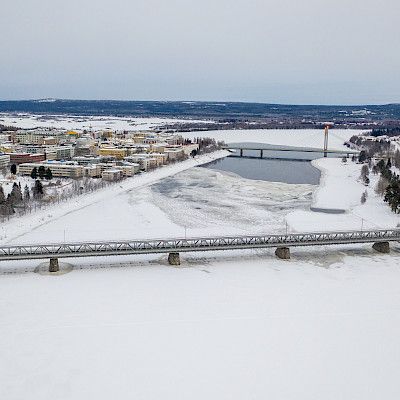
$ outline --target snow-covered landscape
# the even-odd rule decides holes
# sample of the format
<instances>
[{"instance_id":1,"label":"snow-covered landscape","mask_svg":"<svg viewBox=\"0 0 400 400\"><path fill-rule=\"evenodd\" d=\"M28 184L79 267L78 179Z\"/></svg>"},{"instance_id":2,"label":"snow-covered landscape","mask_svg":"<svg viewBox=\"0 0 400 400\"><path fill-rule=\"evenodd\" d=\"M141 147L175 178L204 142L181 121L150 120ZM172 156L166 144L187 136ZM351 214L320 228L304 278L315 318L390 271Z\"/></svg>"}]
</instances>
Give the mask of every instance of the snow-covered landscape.
<instances>
[{"instance_id":1,"label":"snow-covered landscape","mask_svg":"<svg viewBox=\"0 0 400 400\"><path fill-rule=\"evenodd\" d=\"M43 128L58 128L81 131L86 130L148 130L163 124L184 122L187 123L201 123L210 121L194 120L187 120L167 118L145 118L147 117L139 118L115 117L101 116L85 116L63 115L40 115L25 113L0 113L0 123L6 126L17 127L24 129Z\"/></svg>"},{"instance_id":2,"label":"snow-covered landscape","mask_svg":"<svg viewBox=\"0 0 400 400\"><path fill-rule=\"evenodd\" d=\"M67 260L73 271L55 276L33 273L40 263L36 261L3 262L0 266L0 377L0 398L25 399L28 387L30 399L55 398L59 399L116 398L155 399L263 399L396 399L400 391L397 375L400 357L398 338L400 331L400 246L391 244L391 254L374 253L370 245L333 246L293 249L291 260L277 260L271 249L183 254L181 268L169 266L164 255L145 255L138 257L88 258ZM336 158L314 160L312 164L322 172L320 186L245 179L235 174L203 168L202 164L227 155L227 151L219 151L158 169L97 191L3 224L0 233L2 244L170 237L225 235L384 228L398 226L400 220L374 191L378 176L371 175L369 188L359 180L361 165ZM249 130L186 133L186 137L208 136L228 143L247 142L322 148L323 138L321 131ZM344 150L343 144L354 131L331 131L331 149ZM365 189L369 193L365 205L359 202ZM330 209L341 210L342 214L329 214Z\"/></svg>"}]
</instances>

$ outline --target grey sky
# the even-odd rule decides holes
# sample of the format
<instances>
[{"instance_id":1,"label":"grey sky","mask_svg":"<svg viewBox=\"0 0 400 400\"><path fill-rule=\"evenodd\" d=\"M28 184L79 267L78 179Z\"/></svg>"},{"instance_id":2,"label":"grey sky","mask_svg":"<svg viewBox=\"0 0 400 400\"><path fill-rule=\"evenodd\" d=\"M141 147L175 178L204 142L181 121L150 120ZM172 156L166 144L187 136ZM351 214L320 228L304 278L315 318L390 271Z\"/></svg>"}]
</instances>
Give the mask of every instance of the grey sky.
<instances>
[{"instance_id":1,"label":"grey sky","mask_svg":"<svg viewBox=\"0 0 400 400\"><path fill-rule=\"evenodd\" d=\"M42 98L47 97L93 99L174 100L223 100L286 103L375 103L400 102L400 0L394 0L185 0L1 0L0 49L0 99Z\"/></svg>"}]
</instances>

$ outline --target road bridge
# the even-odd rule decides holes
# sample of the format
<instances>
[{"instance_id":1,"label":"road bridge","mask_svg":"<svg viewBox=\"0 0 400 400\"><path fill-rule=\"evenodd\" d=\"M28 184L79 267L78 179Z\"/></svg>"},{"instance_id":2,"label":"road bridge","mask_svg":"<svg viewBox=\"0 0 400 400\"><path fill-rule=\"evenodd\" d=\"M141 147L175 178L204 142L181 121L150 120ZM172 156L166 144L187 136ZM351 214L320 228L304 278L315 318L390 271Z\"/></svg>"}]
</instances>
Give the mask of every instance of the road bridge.
<instances>
[{"instance_id":1,"label":"road bridge","mask_svg":"<svg viewBox=\"0 0 400 400\"><path fill-rule=\"evenodd\" d=\"M324 151L323 149L309 148L283 147L276 146L276 147L249 146L243 145L227 145L222 148L229 151L235 150L235 151L239 150L238 157L244 157L245 151L255 151L260 152L259 158L276 159L280 159L276 155L264 157L264 153L273 152L294 153L317 154L323 154L325 157L330 154L333 155L349 157L354 155L358 156L360 152L356 150L348 149L350 150L328 150ZM290 160L304 160L306 159L292 158ZM246 157L250 157L247 154Z\"/></svg>"},{"instance_id":2,"label":"road bridge","mask_svg":"<svg viewBox=\"0 0 400 400\"><path fill-rule=\"evenodd\" d=\"M171 265L180 265L179 253L184 252L248 249L275 248L277 257L284 259L290 258L290 247L366 243L372 243L375 250L385 253L389 252L389 242L400 241L400 229L389 229L387 230L352 231L328 232L294 233L279 235L264 235L181 238L112 241L57 243L0 246L0 261L10 260L43 259L50 258L50 272L58 271L58 259L63 258L90 257L144 254L165 253L169 254L168 260Z\"/></svg>"}]
</instances>

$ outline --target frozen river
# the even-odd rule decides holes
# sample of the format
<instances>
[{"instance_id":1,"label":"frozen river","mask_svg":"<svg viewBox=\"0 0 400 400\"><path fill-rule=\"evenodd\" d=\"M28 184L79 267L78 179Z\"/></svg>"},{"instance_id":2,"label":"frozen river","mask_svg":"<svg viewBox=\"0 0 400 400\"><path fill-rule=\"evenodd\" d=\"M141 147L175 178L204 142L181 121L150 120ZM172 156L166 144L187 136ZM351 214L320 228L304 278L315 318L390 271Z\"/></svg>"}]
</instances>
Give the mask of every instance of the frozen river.
<instances>
[{"instance_id":1,"label":"frozen river","mask_svg":"<svg viewBox=\"0 0 400 400\"><path fill-rule=\"evenodd\" d=\"M264 157L260 159L260 152L253 150L244 150L244 157L240 157L236 154L212 162L203 166L212 169L229 172L236 174L244 178L274 182L279 182L291 184L305 184L318 185L320 180L320 171L311 164L310 159L323 157L323 153L284 152L280 151L264 151ZM287 146L279 146L267 145L260 143L234 143L244 147L251 147L270 148L278 147L291 148Z\"/></svg>"}]
</instances>

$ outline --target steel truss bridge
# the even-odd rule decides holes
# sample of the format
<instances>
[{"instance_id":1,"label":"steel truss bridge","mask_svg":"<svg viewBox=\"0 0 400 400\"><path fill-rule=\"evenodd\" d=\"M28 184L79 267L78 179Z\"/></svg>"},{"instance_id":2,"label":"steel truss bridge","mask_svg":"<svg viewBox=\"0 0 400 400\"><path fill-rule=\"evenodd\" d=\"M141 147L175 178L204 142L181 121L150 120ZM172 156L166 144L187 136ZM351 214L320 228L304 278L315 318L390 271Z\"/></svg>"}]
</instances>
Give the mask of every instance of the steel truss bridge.
<instances>
[{"instance_id":1,"label":"steel truss bridge","mask_svg":"<svg viewBox=\"0 0 400 400\"><path fill-rule=\"evenodd\" d=\"M332 245L366 243L382 244L400 240L400 228L390 230L352 231L331 232L299 233L279 235L237 236L162 239L116 241L86 242L43 244L0 246L0 261L9 260L40 259L52 259L78 257L109 256L143 254L192 252L203 251L272 248L285 248L301 246Z\"/></svg>"}]
</instances>

